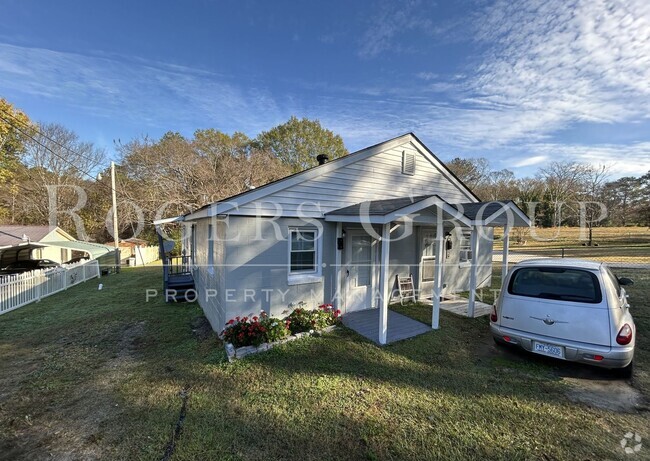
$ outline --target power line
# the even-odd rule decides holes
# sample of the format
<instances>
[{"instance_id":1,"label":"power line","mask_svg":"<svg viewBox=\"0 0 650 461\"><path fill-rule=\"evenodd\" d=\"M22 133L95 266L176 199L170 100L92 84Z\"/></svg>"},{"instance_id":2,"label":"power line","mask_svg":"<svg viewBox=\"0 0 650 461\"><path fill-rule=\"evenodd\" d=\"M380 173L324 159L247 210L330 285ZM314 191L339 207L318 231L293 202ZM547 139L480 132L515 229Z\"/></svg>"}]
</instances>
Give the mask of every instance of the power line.
<instances>
[{"instance_id":1,"label":"power line","mask_svg":"<svg viewBox=\"0 0 650 461\"><path fill-rule=\"evenodd\" d=\"M21 133L45 149L52 154L72 167L86 176L94 180L96 179L94 176L78 167L41 142L29 133L19 126L15 125L12 121L0 115L0 120L2 120L9 124ZM112 192L113 188L101 182L96 182L96 183ZM40 131L36 130L41 136L57 144L59 144L47 136L43 135ZM86 158L68 148L65 148L69 151L84 158ZM27 175L34 181L36 181L26 169Z\"/></svg>"},{"instance_id":2,"label":"power line","mask_svg":"<svg viewBox=\"0 0 650 461\"><path fill-rule=\"evenodd\" d=\"M96 179L94 176L83 170L59 155L50 148L46 146L36 139L30 134L26 132L20 127L17 126L10 121L0 115L0 119L4 120L4 121L20 131L23 134L47 150L58 158L62 160L80 172L92 179ZM1 110L5 115L10 117L15 122L22 124L25 128L36 131L40 136L76 155L87 160L92 161L92 160L62 144L46 135L36 128L17 118L6 110ZM186 186L176 179L171 177L167 177L165 179L174 182L182 187ZM112 192L113 188L102 183L98 183Z\"/></svg>"},{"instance_id":3,"label":"power line","mask_svg":"<svg viewBox=\"0 0 650 461\"><path fill-rule=\"evenodd\" d=\"M81 153L73 150L67 146L50 137L46 135L36 127L24 121L19 119L12 113L5 109L0 109L5 114L3 115L8 116L15 122L21 124L24 128L35 131L42 137L46 139L55 144L61 148L66 150L88 161L93 162L94 160L81 154ZM13 125L15 128L18 128Z\"/></svg>"}]
</instances>

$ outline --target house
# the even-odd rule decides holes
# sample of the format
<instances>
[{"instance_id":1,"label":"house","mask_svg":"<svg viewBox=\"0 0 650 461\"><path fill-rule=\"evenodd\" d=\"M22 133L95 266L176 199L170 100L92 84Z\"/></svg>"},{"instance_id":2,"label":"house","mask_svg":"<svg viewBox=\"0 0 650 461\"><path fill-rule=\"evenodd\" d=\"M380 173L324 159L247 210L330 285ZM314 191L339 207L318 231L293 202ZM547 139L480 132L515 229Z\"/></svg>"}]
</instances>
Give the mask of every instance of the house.
<instances>
[{"instance_id":1,"label":"house","mask_svg":"<svg viewBox=\"0 0 650 461\"><path fill-rule=\"evenodd\" d=\"M531 226L528 217L512 202L481 202L414 134L409 133L328 162L320 156L318 166L212 204L180 217L157 221L157 225L173 221L181 222L184 230L183 249L185 270L176 272L191 278L196 296L214 330L221 331L229 319L265 310L270 316L281 316L298 306L314 307L332 301L344 314L360 310L379 308L379 343L386 343L388 301L396 289L396 276L411 277L420 298L431 298L434 306L432 325L437 328L441 297L463 291L470 291L469 308L474 309L476 288L491 284L493 226L505 227L504 260L507 265L508 232L512 226Z\"/></svg>"},{"instance_id":2,"label":"house","mask_svg":"<svg viewBox=\"0 0 650 461\"><path fill-rule=\"evenodd\" d=\"M0 267L4 267L11 262L28 259L49 259L59 263L63 263L74 258L101 259L110 264L114 259L114 248L95 243L79 241L57 226L23 225L0 225Z\"/></svg>"}]
</instances>

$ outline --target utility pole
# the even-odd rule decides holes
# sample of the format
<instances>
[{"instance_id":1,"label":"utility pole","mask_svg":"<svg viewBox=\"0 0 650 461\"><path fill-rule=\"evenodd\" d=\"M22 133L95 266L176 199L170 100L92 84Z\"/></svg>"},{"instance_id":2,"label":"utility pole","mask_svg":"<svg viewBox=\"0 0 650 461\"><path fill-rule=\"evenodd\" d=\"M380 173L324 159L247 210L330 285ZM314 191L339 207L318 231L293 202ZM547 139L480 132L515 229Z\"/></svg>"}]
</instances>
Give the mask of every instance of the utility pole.
<instances>
[{"instance_id":1,"label":"utility pole","mask_svg":"<svg viewBox=\"0 0 650 461\"><path fill-rule=\"evenodd\" d=\"M121 260L120 256L118 231L117 210L116 190L115 171L115 163L111 160L111 179L113 219L113 226L114 242L116 250L115 251L116 257L115 255L116 272L120 272L120 264Z\"/></svg>"}]
</instances>

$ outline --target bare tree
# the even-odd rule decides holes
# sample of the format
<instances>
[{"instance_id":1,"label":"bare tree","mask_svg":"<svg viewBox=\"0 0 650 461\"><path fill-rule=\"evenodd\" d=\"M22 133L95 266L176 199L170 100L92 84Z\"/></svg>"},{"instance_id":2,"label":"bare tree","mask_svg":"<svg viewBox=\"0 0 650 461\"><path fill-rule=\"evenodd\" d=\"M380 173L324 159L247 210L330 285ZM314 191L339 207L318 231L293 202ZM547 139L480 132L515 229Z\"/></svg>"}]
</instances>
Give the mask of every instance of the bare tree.
<instances>
[{"instance_id":1,"label":"bare tree","mask_svg":"<svg viewBox=\"0 0 650 461\"><path fill-rule=\"evenodd\" d=\"M538 177L545 185L545 191L544 198L550 205L552 217L552 226L556 227L562 225L562 209L565 205L572 211L576 211L572 204L577 203L579 194L583 187L586 172L585 165L577 162L561 161L563 162L552 162L547 166L539 170Z\"/></svg>"}]
</instances>

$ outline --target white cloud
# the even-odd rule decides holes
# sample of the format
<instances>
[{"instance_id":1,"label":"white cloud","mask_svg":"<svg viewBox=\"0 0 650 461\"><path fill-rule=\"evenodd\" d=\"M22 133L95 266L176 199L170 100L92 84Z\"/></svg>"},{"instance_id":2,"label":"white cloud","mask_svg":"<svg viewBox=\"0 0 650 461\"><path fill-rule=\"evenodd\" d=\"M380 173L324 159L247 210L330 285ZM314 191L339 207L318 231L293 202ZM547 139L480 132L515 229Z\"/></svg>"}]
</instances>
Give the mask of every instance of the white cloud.
<instances>
[{"instance_id":1,"label":"white cloud","mask_svg":"<svg viewBox=\"0 0 650 461\"><path fill-rule=\"evenodd\" d=\"M487 113L483 119L487 124L506 128L493 133L498 143L506 143L531 136L540 137L576 122L622 122L650 117L650 3L645 0L620 1L616 0L530 0L522 3L500 0L476 16L476 39L489 47L467 88L473 95L464 101L469 104L480 104L506 116ZM501 123L515 117L516 124Z\"/></svg>"},{"instance_id":2,"label":"white cloud","mask_svg":"<svg viewBox=\"0 0 650 461\"><path fill-rule=\"evenodd\" d=\"M603 165L609 166L609 173L615 176L631 175L636 176L650 172L650 142L640 142L627 145L612 144L592 145L586 145L546 143L539 143L529 146L530 149L553 160L565 158L598 166Z\"/></svg>"},{"instance_id":3,"label":"white cloud","mask_svg":"<svg viewBox=\"0 0 650 461\"><path fill-rule=\"evenodd\" d=\"M419 0L407 0L403 1L384 1L372 7L373 12L370 17L368 26L361 38L358 55L363 58L373 58L386 51L404 51L408 48L398 40L401 34L415 29L425 33L432 30L434 24L422 14L423 2Z\"/></svg>"},{"instance_id":4,"label":"white cloud","mask_svg":"<svg viewBox=\"0 0 650 461\"><path fill-rule=\"evenodd\" d=\"M151 126L164 129L179 129L179 124L187 124L195 126L196 120L203 120L211 126L219 126L227 130L244 127L249 130L259 130L268 128L267 120L277 115L279 110L273 96L263 87L250 82L245 86L231 82L222 75L192 68L118 56L88 56L36 48L22 47L0 43L0 89L8 96L13 92L19 92L48 99L72 108L108 118L119 118L131 121L144 129ZM160 127L161 122L170 124Z\"/></svg>"},{"instance_id":5,"label":"white cloud","mask_svg":"<svg viewBox=\"0 0 650 461\"><path fill-rule=\"evenodd\" d=\"M517 168L527 167L536 165L540 164L544 162L548 159L548 155L535 155L537 156L532 156L525 158L517 160L518 159L513 159L509 162L512 167Z\"/></svg>"}]
</instances>

